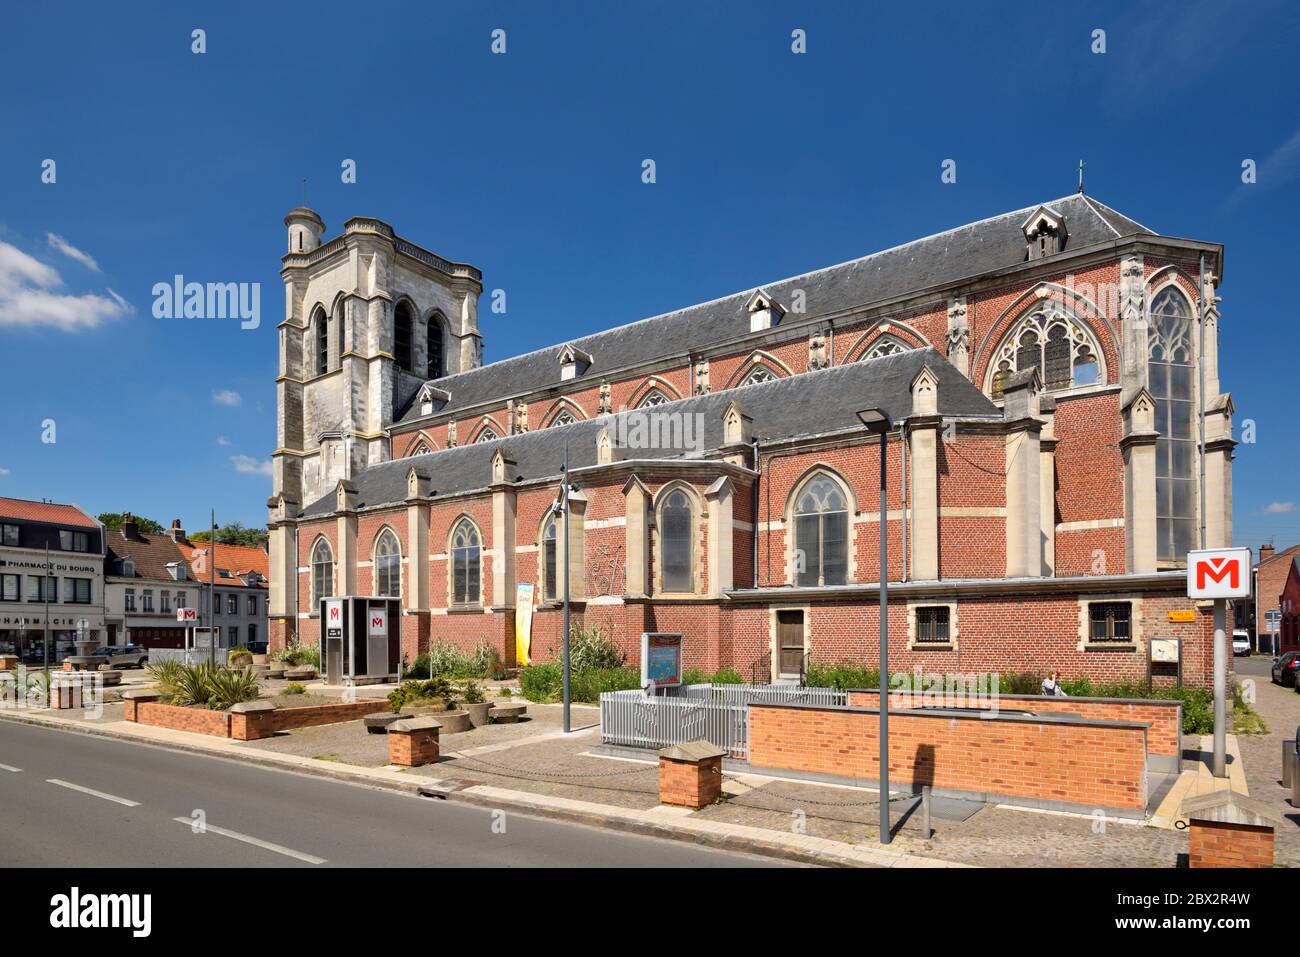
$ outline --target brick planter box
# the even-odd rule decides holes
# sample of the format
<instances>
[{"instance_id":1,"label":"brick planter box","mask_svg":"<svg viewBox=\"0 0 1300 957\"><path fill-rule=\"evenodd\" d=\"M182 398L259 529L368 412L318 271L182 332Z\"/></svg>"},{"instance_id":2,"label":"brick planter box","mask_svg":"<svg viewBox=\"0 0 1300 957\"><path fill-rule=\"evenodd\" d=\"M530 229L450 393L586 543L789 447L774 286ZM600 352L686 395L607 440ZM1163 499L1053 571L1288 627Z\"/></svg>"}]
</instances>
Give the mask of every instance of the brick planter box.
<instances>
[{"instance_id":1,"label":"brick planter box","mask_svg":"<svg viewBox=\"0 0 1300 957\"><path fill-rule=\"evenodd\" d=\"M1272 868L1274 863L1275 825L1286 823L1286 819L1266 804L1232 791L1218 791L1184 800L1179 813L1189 820L1189 843L1188 866L1192 868Z\"/></svg>"},{"instance_id":2,"label":"brick planter box","mask_svg":"<svg viewBox=\"0 0 1300 957\"><path fill-rule=\"evenodd\" d=\"M156 726L246 741L270 737L279 732L297 728L350 721L389 708L385 699L378 699L348 703L287 708L279 708L266 701L245 702L233 706L229 712L194 709L162 704L157 701L158 696L155 692L129 691L123 694L125 720Z\"/></svg>"},{"instance_id":3,"label":"brick planter box","mask_svg":"<svg viewBox=\"0 0 1300 957\"><path fill-rule=\"evenodd\" d=\"M726 752L706 741L696 741L660 750L659 755L659 799L661 803L698 809L712 805L721 797L722 760Z\"/></svg>"},{"instance_id":4,"label":"brick planter box","mask_svg":"<svg viewBox=\"0 0 1300 957\"><path fill-rule=\"evenodd\" d=\"M439 755L439 734L441 727L437 720L427 717L402 720L389 725L387 731L388 741L389 763L403 767L414 767L437 762Z\"/></svg>"}]
</instances>

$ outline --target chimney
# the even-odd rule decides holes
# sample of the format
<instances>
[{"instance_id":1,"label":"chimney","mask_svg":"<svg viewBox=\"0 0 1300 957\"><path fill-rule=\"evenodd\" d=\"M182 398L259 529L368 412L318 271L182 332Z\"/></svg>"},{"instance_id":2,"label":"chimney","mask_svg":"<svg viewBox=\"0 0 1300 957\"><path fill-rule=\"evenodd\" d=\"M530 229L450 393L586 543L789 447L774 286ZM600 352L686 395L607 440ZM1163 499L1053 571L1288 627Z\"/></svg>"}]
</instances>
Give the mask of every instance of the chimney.
<instances>
[{"instance_id":1,"label":"chimney","mask_svg":"<svg viewBox=\"0 0 1300 957\"><path fill-rule=\"evenodd\" d=\"M1275 546L1271 543L1260 545L1259 552L1259 561L1261 564L1272 558L1275 552Z\"/></svg>"},{"instance_id":2,"label":"chimney","mask_svg":"<svg viewBox=\"0 0 1300 957\"><path fill-rule=\"evenodd\" d=\"M181 526L180 519L174 519L168 534L172 541L178 543L182 542L186 540L186 535L185 531Z\"/></svg>"},{"instance_id":3,"label":"chimney","mask_svg":"<svg viewBox=\"0 0 1300 957\"><path fill-rule=\"evenodd\" d=\"M140 541L141 539L138 526L133 515L129 512L123 514L123 519L120 526L120 530L124 539L132 541Z\"/></svg>"}]
</instances>

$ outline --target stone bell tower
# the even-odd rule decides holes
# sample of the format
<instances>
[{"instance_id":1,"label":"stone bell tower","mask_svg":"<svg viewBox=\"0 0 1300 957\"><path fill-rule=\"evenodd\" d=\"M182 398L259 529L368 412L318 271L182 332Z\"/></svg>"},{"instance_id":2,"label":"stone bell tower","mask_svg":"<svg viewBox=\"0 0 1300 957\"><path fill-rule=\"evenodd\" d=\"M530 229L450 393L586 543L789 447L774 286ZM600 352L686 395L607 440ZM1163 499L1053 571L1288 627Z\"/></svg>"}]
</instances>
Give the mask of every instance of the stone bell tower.
<instances>
[{"instance_id":1,"label":"stone bell tower","mask_svg":"<svg viewBox=\"0 0 1300 957\"><path fill-rule=\"evenodd\" d=\"M298 206L285 217L288 250L282 259L281 275L285 285L285 319L278 325L277 431L269 521L271 560L270 614L290 627L296 619L296 552L293 531L297 513L367 467L390 458L388 430L425 382L480 366L483 347L477 325L477 300L482 290L481 272L471 265L452 262L396 235L390 224L370 217L354 217L346 222L341 235L325 241L325 221L313 210Z\"/></svg>"}]
</instances>

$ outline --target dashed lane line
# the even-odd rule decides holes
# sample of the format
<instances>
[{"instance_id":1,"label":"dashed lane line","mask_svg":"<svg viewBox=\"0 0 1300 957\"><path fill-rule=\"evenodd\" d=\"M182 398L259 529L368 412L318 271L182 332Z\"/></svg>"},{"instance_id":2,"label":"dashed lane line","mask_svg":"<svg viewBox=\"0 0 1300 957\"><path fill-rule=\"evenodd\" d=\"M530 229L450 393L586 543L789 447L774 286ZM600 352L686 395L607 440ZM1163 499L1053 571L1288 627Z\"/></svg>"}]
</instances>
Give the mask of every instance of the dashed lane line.
<instances>
[{"instance_id":1,"label":"dashed lane line","mask_svg":"<svg viewBox=\"0 0 1300 957\"><path fill-rule=\"evenodd\" d=\"M245 843L308 863L317 865L327 863L325 859L244 834L222 828L209 824L203 824L200 833L212 833ZM186 817L174 817L174 821L189 826L193 829L194 819Z\"/></svg>"},{"instance_id":2,"label":"dashed lane line","mask_svg":"<svg viewBox=\"0 0 1300 957\"><path fill-rule=\"evenodd\" d=\"M45 779L49 783L125 806L130 807L139 807L141 803L59 779Z\"/></svg>"}]
</instances>

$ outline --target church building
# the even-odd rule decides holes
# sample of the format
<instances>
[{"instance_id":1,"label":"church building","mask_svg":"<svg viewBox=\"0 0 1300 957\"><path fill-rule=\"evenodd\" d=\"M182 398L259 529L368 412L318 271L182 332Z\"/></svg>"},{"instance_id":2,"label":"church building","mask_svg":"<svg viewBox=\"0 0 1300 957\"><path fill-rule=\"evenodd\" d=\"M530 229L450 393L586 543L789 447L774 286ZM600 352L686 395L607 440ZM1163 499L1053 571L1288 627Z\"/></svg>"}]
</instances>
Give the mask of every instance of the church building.
<instances>
[{"instance_id":1,"label":"church building","mask_svg":"<svg viewBox=\"0 0 1300 957\"><path fill-rule=\"evenodd\" d=\"M609 631L635 665L642 631L683 632L686 666L735 669L754 681L797 679L809 663L874 662L879 654L879 581L887 575L891 663L901 671L1047 673L1106 680L1210 682L1211 611L1185 599L1185 552L1232 544L1232 403L1219 381L1218 328L1223 246L1160 234L1080 192L791 278L485 365L476 313L483 275L400 237L385 221L353 217L332 240L312 209L291 210L283 269L287 311L279 330L278 427L269 525L271 646L320 641L319 599L340 595L398 598L402 650L407 659L436 642L493 649L507 666L516 664L516 602L532 583L531 659L559 657L563 570L568 569L574 623ZM566 455L570 475L568 536L555 515Z\"/></svg>"}]
</instances>

